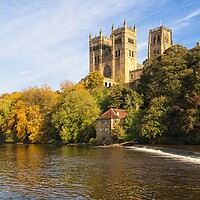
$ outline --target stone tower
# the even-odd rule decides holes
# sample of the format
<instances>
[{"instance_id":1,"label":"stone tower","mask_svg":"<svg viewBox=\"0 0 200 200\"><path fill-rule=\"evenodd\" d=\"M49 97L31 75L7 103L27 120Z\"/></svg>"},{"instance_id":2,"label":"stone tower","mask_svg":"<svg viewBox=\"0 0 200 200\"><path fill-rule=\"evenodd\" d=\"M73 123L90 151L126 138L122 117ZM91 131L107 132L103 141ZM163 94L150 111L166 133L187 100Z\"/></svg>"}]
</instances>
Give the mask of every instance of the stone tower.
<instances>
[{"instance_id":1,"label":"stone tower","mask_svg":"<svg viewBox=\"0 0 200 200\"><path fill-rule=\"evenodd\" d=\"M167 49L172 46L173 42L172 41L172 31L169 29L163 26L160 26L160 27L153 29L152 28L149 32L148 52L148 59L154 58L152 57L155 55L159 55L163 54L163 52Z\"/></svg>"},{"instance_id":2,"label":"stone tower","mask_svg":"<svg viewBox=\"0 0 200 200\"><path fill-rule=\"evenodd\" d=\"M114 26L113 24L110 37L106 37L102 35L102 31L99 32L99 36L92 38L92 36L90 33L89 41L90 51L89 55L90 67L90 72L95 71L99 71L104 77L104 84L108 87L118 82L125 83L130 83L130 71L137 70L137 38L136 25L132 28L127 26L126 21L124 21L124 26L115 30Z\"/></svg>"}]
</instances>

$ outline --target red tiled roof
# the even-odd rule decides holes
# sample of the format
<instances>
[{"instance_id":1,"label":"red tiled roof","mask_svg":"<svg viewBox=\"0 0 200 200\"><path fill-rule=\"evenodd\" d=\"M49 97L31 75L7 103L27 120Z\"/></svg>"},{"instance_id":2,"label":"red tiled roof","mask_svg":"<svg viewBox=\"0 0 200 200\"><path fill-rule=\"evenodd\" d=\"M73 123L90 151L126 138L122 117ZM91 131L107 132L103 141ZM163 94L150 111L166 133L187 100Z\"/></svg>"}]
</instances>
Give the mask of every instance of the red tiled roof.
<instances>
[{"instance_id":1,"label":"red tiled roof","mask_svg":"<svg viewBox=\"0 0 200 200\"><path fill-rule=\"evenodd\" d=\"M112 119L116 118L117 120L117 118L122 119L126 118L127 114L128 113L124 110L120 109L110 108L109 110L102 114L99 118L100 119Z\"/></svg>"}]
</instances>

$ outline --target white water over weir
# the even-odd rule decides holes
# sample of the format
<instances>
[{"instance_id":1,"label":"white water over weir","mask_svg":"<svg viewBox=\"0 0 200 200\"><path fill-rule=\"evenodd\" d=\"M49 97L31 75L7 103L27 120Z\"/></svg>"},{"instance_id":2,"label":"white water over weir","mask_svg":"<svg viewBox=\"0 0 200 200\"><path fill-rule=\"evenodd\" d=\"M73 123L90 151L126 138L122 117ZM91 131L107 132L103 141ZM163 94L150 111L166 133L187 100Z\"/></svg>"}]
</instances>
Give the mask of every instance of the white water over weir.
<instances>
[{"instance_id":1,"label":"white water over weir","mask_svg":"<svg viewBox=\"0 0 200 200\"><path fill-rule=\"evenodd\" d=\"M195 152L183 150L175 149L165 148L159 147L141 146L136 146L132 147L126 147L135 151L137 151L149 153L154 156L165 157L165 158L174 159L178 161L185 162L189 163L188 162L200 165L200 152Z\"/></svg>"}]
</instances>

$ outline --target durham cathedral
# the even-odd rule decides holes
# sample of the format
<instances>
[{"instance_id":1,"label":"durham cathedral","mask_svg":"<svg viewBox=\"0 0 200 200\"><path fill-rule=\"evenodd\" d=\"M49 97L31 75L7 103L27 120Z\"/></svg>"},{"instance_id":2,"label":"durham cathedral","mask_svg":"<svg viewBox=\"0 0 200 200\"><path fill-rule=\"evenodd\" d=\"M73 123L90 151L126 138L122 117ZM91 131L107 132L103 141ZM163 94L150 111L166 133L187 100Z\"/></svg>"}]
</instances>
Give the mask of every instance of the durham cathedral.
<instances>
[{"instance_id":1,"label":"durham cathedral","mask_svg":"<svg viewBox=\"0 0 200 200\"><path fill-rule=\"evenodd\" d=\"M93 38L90 33L89 40L89 52L90 72L99 71L104 77L104 83L107 88L117 83L130 83L135 81L140 78L142 71L143 65L138 63L137 62L137 31L136 26L132 27L128 27L126 21L124 21L123 27L115 29L113 24L112 26L111 33L110 37L103 36L102 31L99 32L99 36ZM167 49L172 46L172 31L164 26L159 27L149 31L148 52L148 58L151 59L155 55L159 55L163 53Z\"/></svg>"}]
</instances>

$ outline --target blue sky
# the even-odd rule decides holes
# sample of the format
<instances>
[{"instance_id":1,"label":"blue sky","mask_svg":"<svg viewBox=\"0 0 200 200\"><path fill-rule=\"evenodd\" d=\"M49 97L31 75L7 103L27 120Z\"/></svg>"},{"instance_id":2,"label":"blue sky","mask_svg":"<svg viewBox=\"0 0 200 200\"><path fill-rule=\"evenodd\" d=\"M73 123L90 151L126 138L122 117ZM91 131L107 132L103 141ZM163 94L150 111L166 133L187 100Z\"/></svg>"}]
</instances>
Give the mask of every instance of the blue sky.
<instances>
[{"instance_id":1,"label":"blue sky","mask_svg":"<svg viewBox=\"0 0 200 200\"><path fill-rule=\"evenodd\" d=\"M122 26L125 18L129 27L136 24L137 30L138 54L138 60L140 63L147 58L147 53L148 35L149 29L156 28L161 24L173 30L173 40L174 44L181 44L188 48L193 48L200 39L200 0L100 0L102 1L93 0L1 0L0 3L0 94L18 91L34 86L39 86L46 84L50 86L55 90L59 89L60 83L65 80L69 80L76 82L88 74L89 65L88 56L88 43L90 31L93 35L98 35L100 28L102 28L103 34L109 36L112 24L117 28Z\"/></svg>"}]
</instances>

